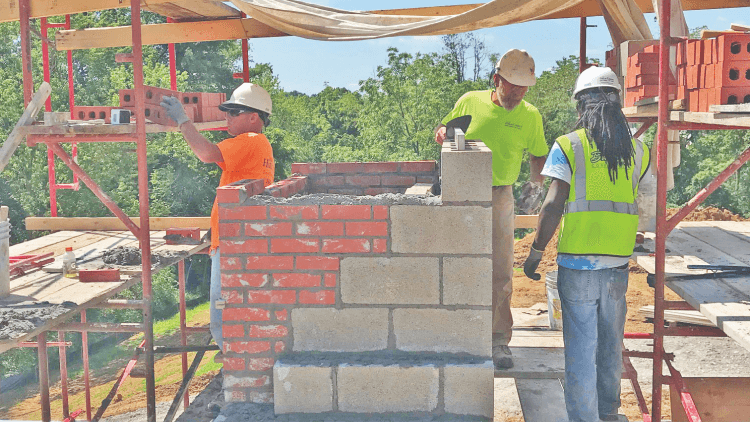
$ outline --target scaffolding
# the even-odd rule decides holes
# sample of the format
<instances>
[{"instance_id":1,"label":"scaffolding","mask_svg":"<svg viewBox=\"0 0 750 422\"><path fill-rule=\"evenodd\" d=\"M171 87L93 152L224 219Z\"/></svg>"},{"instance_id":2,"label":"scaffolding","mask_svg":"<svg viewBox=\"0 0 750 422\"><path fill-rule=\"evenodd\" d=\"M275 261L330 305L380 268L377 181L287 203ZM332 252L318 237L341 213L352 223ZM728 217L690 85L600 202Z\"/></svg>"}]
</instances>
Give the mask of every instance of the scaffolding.
<instances>
[{"instance_id":1,"label":"scaffolding","mask_svg":"<svg viewBox=\"0 0 750 422\"><path fill-rule=\"evenodd\" d=\"M50 204L52 217L57 215L57 189L79 189L81 180L127 228L138 241L141 247L143 300L132 303L108 302L107 307L142 309L143 321L137 328L111 325L108 329L144 333L144 340L140 350L146 363L147 418L149 422L156 422L155 399L154 354L160 352L182 353L183 376L189 375L186 351L210 351L206 346L187 346L187 333L192 331L185 321L184 260L178 262L178 277L180 285L180 323L181 347L157 350L153 343L151 238L147 165L147 133L177 130L148 123L137 117L135 125L116 127L91 127L72 132L53 127L28 127L26 133L29 146L44 142L48 149ZM662 385L671 385L681 393L683 406L691 422L698 422L700 417L680 375L671 363L672 355L664 351L664 336L724 336L720 329L664 327L664 310L694 309L686 301L668 301L664 298L666 239L672 229L750 158L750 147L670 219L666 213L667 149L667 130L684 130L748 129L750 125L743 119L711 121L691 115L697 113L670 112L668 97L669 47L682 40L670 36L671 0L658 0L661 5L659 52L659 90L658 113L650 116L628 116L630 120L644 123L637 134L641 134L653 124L657 125L656 155L657 191L656 268L654 333L629 334L625 337L653 340L653 353L629 352L625 356L653 359L652 407L650 416L642 395L637 393L644 421L661 421ZM78 142L136 142L138 163L138 190L140 201L140 222L135 224L76 162ZM38 334L36 343L18 343L22 347L37 347L40 364L39 374L42 415L44 421L51 420L49 396L49 375L46 367L48 347L59 347L63 393L63 412L65 417L71 416L67 404L66 343L61 329L58 342L46 342L46 331ZM132 54L118 55L118 61L132 63L136 116L144 116L144 84L142 48L144 44L140 0L130 0L132 22L130 29ZM31 101L33 88L30 32L31 0L18 0L18 17L20 22L24 100L27 105ZM48 6L47 15L65 15L65 24L49 24L45 16L41 18L42 50L45 82L50 80L48 45L44 42L49 28L70 28L70 13L124 6L111 1L105 5L85 6L81 3ZM282 32L259 25L249 30L235 31L216 39L241 39L243 71L237 75L244 81L249 81L248 38L257 37L286 36ZM83 332L83 356L87 397L86 410L88 420L101 417L102 409L93 416L89 393L87 332L95 330L86 321L85 308L79 322L58 328ZM581 17L581 71L585 66L585 50L586 16L600 15L597 2L587 1L579 9L562 11L549 18ZM739 1L721 0L710 5L697 1L686 1L686 9L739 7L747 5ZM57 183L55 176L55 155L74 172L72 183ZM75 105L72 48L67 50L70 113ZM175 44L169 43L170 86L176 90ZM435 8L422 8L416 14L449 13ZM475 5L445 6L452 14ZM632 367L626 362L626 371L639 392ZM235 10L228 18L243 21L248 17ZM217 128L217 121L197 126L202 130ZM637 0L644 12L649 12L650 1ZM68 155L60 143L72 143L72 153ZM118 381L117 386L132 368L130 363ZM667 365L670 375L662 374L662 363ZM189 404L187 393L182 391L185 407ZM170 16L167 24L181 24ZM47 99L46 110L51 112L51 103ZM223 18L219 13L209 19ZM119 45L125 45L124 41L118 40Z\"/></svg>"}]
</instances>

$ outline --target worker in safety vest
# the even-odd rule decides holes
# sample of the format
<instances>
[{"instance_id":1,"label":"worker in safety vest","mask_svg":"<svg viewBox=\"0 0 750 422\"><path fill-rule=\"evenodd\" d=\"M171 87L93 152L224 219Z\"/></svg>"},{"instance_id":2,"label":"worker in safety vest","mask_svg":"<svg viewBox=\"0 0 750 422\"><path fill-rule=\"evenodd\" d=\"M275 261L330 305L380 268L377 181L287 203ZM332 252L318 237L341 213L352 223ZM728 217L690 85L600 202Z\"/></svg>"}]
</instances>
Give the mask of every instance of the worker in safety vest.
<instances>
[{"instance_id":1,"label":"worker in safety vest","mask_svg":"<svg viewBox=\"0 0 750 422\"><path fill-rule=\"evenodd\" d=\"M199 159L205 163L216 163L222 170L219 187L246 179L263 179L266 186L273 184L275 164L272 147L262 131L270 122L269 117L272 110L272 100L267 91L258 85L250 83L242 83L232 94L229 100L218 106L220 110L226 112L227 120L227 132L234 137L215 144L201 135L187 116L180 101L173 97L164 97L161 104L167 115L177 123L190 148ZM210 332L223 353L222 330L222 309L216 309L216 301L221 299L221 283L218 217L218 203L214 202L211 214L211 243L210 320Z\"/></svg>"},{"instance_id":2,"label":"worker in safety vest","mask_svg":"<svg viewBox=\"0 0 750 422\"><path fill-rule=\"evenodd\" d=\"M511 339L513 320L510 307L512 291L515 208L512 186L518 178L525 149L530 153L530 181L541 195L541 185L544 179L540 174L548 149L543 130L542 118L537 108L523 100L528 88L536 83L534 60L525 50L511 49L502 56L495 66L492 89L468 92L461 97L436 131L435 141L441 145L446 138L446 123L457 117L468 115L473 117L465 135L466 139L479 139L492 151L492 297L492 351L494 364L497 369L506 369L513 366L511 352L508 345Z\"/></svg>"},{"instance_id":3,"label":"worker in safety vest","mask_svg":"<svg viewBox=\"0 0 750 422\"><path fill-rule=\"evenodd\" d=\"M627 421L626 417L616 414L620 406L621 352L627 306L625 296L628 283L628 264L634 248L638 221L638 207L635 201L640 182L649 169L649 151L639 140L633 139L620 105L619 94L621 87L615 74L608 68L591 67L580 74L573 90L579 116L575 131L558 138L552 148L542 171L552 181L540 213L536 236L524 265L526 275L536 280L541 279L536 271L546 246L552 237L562 217L558 239L558 268L557 285L562 307L563 333L565 348L565 397L568 419L573 422Z\"/></svg>"}]
</instances>

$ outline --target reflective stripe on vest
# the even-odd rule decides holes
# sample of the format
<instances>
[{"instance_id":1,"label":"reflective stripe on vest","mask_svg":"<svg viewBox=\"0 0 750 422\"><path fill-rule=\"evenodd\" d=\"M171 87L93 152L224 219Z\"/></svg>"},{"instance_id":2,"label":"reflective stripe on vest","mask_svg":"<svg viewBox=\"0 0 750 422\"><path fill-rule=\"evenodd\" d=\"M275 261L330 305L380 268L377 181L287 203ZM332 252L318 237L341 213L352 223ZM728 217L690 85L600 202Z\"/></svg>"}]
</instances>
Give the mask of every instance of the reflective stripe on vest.
<instances>
[{"instance_id":1,"label":"reflective stripe on vest","mask_svg":"<svg viewBox=\"0 0 750 422\"><path fill-rule=\"evenodd\" d=\"M586 157L584 153L582 142L578 133L574 131L568 134L567 137L571 142L575 158L575 173L573 178L575 194L575 201L566 203L566 213L570 213L596 211L603 211L634 215L638 215L638 207L636 203L618 202L603 200L586 200ZM641 175L643 156L644 153L642 143L636 142L636 150L634 160L634 170L631 177L633 192L636 191Z\"/></svg>"}]
</instances>

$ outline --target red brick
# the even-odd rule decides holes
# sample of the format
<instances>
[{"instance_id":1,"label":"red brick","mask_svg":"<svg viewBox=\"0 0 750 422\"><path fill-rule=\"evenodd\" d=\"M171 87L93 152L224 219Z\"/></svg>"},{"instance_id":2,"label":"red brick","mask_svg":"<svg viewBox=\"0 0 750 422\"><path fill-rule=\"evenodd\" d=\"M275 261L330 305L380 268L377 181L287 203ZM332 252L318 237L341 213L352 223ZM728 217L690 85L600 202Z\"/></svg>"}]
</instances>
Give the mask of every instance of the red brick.
<instances>
[{"instance_id":1,"label":"red brick","mask_svg":"<svg viewBox=\"0 0 750 422\"><path fill-rule=\"evenodd\" d=\"M245 365L245 361L243 358L227 357L225 356L223 359L223 369L231 371L244 371L246 367Z\"/></svg>"},{"instance_id":2,"label":"red brick","mask_svg":"<svg viewBox=\"0 0 750 422\"><path fill-rule=\"evenodd\" d=\"M244 325L236 325L222 324L222 334L223 338L240 338L244 337Z\"/></svg>"},{"instance_id":3,"label":"red brick","mask_svg":"<svg viewBox=\"0 0 750 422\"><path fill-rule=\"evenodd\" d=\"M227 288L256 287L256 288L265 286L268 282L268 274L246 273L225 274L225 273L221 275L222 288Z\"/></svg>"},{"instance_id":4,"label":"red brick","mask_svg":"<svg viewBox=\"0 0 750 422\"><path fill-rule=\"evenodd\" d=\"M393 187L389 187L385 188L369 188L365 189L364 194L367 195L373 196L385 193L402 193L405 189L401 188L401 189Z\"/></svg>"},{"instance_id":5,"label":"red brick","mask_svg":"<svg viewBox=\"0 0 750 422\"><path fill-rule=\"evenodd\" d=\"M244 353L260 353L265 352L270 350L270 342L266 341L237 341L235 342L224 342L225 352Z\"/></svg>"},{"instance_id":6,"label":"red brick","mask_svg":"<svg viewBox=\"0 0 750 422\"><path fill-rule=\"evenodd\" d=\"M716 64L714 68L715 74L715 87L719 88L726 87L743 86L745 87L750 86L750 60L743 61L727 61Z\"/></svg>"},{"instance_id":7,"label":"red brick","mask_svg":"<svg viewBox=\"0 0 750 422\"><path fill-rule=\"evenodd\" d=\"M346 222L346 236L388 236L388 222Z\"/></svg>"},{"instance_id":8,"label":"red brick","mask_svg":"<svg viewBox=\"0 0 750 422\"><path fill-rule=\"evenodd\" d=\"M413 161L411 162L403 162L399 163L401 172L432 172L436 170L436 161Z\"/></svg>"},{"instance_id":9,"label":"red brick","mask_svg":"<svg viewBox=\"0 0 750 422\"><path fill-rule=\"evenodd\" d=\"M373 213L373 219L378 220L388 219L389 213L389 207L387 206L374 206L372 207Z\"/></svg>"},{"instance_id":10,"label":"red brick","mask_svg":"<svg viewBox=\"0 0 750 422\"><path fill-rule=\"evenodd\" d=\"M304 273L280 273L276 274L273 274L274 283L273 284L274 287L317 287L321 285L321 275L317 275Z\"/></svg>"},{"instance_id":11,"label":"red brick","mask_svg":"<svg viewBox=\"0 0 750 422\"><path fill-rule=\"evenodd\" d=\"M270 206L270 219L310 220L319 218L318 206Z\"/></svg>"},{"instance_id":12,"label":"red brick","mask_svg":"<svg viewBox=\"0 0 750 422\"><path fill-rule=\"evenodd\" d=\"M296 234L303 236L342 236L344 233L344 225L340 222L302 222L296 224Z\"/></svg>"},{"instance_id":13,"label":"red brick","mask_svg":"<svg viewBox=\"0 0 750 422\"><path fill-rule=\"evenodd\" d=\"M295 238L291 239L271 239L271 253L311 253L318 252L320 249L319 239L298 239Z\"/></svg>"},{"instance_id":14,"label":"red brick","mask_svg":"<svg viewBox=\"0 0 750 422\"><path fill-rule=\"evenodd\" d=\"M296 259L296 264L295 268L299 270L324 270L335 271L339 269L339 258L333 257L309 256L298 256Z\"/></svg>"},{"instance_id":15,"label":"red brick","mask_svg":"<svg viewBox=\"0 0 750 422\"><path fill-rule=\"evenodd\" d=\"M237 291L231 290L222 290L221 295L222 299L228 304L240 304L244 302L244 299L242 293Z\"/></svg>"},{"instance_id":16,"label":"red brick","mask_svg":"<svg viewBox=\"0 0 750 422\"><path fill-rule=\"evenodd\" d=\"M364 163L354 162L350 162L346 163L327 163L327 173L331 174L336 173L362 173L364 170Z\"/></svg>"},{"instance_id":17,"label":"red brick","mask_svg":"<svg viewBox=\"0 0 750 422\"><path fill-rule=\"evenodd\" d=\"M229 397L225 399L230 402L243 402L247 401L247 399L246 394L244 390L239 390L227 389L226 388L225 393L229 395Z\"/></svg>"},{"instance_id":18,"label":"red brick","mask_svg":"<svg viewBox=\"0 0 750 422\"><path fill-rule=\"evenodd\" d=\"M415 176L390 175L383 175L382 178L382 184L385 186L404 186L406 187L414 185L416 180Z\"/></svg>"},{"instance_id":19,"label":"red brick","mask_svg":"<svg viewBox=\"0 0 750 422\"><path fill-rule=\"evenodd\" d=\"M292 223L285 222L283 223L245 223L245 236L290 236L292 233Z\"/></svg>"},{"instance_id":20,"label":"red brick","mask_svg":"<svg viewBox=\"0 0 750 422\"><path fill-rule=\"evenodd\" d=\"M324 277L324 287L335 287L337 283L337 275L334 273L326 273Z\"/></svg>"},{"instance_id":21,"label":"red brick","mask_svg":"<svg viewBox=\"0 0 750 422\"><path fill-rule=\"evenodd\" d=\"M239 235L240 231L240 223L219 223L219 234L221 238L231 237L235 237Z\"/></svg>"},{"instance_id":22,"label":"red brick","mask_svg":"<svg viewBox=\"0 0 750 422\"><path fill-rule=\"evenodd\" d=\"M286 350L286 346L285 342L281 341L277 341L274 346L274 350L276 353L280 353Z\"/></svg>"},{"instance_id":23,"label":"red brick","mask_svg":"<svg viewBox=\"0 0 750 422\"><path fill-rule=\"evenodd\" d=\"M293 256L251 256L247 258L247 269L293 269Z\"/></svg>"},{"instance_id":24,"label":"red brick","mask_svg":"<svg viewBox=\"0 0 750 422\"><path fill-rule=\"evenodd\" d=\"M387 250L387 243L386 239L373 239L373 252L378 253L385 253Z\"/></svg>"},{"instance_id":25,"label":"red brick","mask_svg":"<svg viewBox=\"0 0 750 422\"><path fill-rule=\"evenodd\" d=\"M133 89L123 89L119 91L119 100L120 98L119 105L122 107L135 107L135 95Z\"/></svg>"},{"instance_id":26,"label":"red brick","mask_svg":"<svg viewBox=\"0 0 750 422\"><path fill-rule=\"evenodd\" d=\"M346 219L350 220L365 219L371 219L371 205L322 205L322 219Z\"/></svg>"},{"instance_id":27,"label":"red brick","mask_svg":"<svg viewBox=\"0 0 750 422\"><path fill-rule=\"evenodd\" d=\"M435 176L417 176L417 183L429 183L434 184L436 180Z\"/></svg>"},{"instance_id":28,"label":"red brick","mask_svg":"<svg viewBox=\"0 0 750 422\"><path fill-rule=\"evenodd\" d=\"M251 253L254 254L261 253L265 254L269 251L267 239L250 239L246 240L220 240L221 256L233 254L247 254Z\"/></svg>"},{"instance_id":29,"label":"red brick","mask_svg":"<svg viewBox=\"0 0 750 422\"><path fill-rule=\"evenodd\" d=\"M324 163L292 163L291 168L292 174L322 174L326 173L326 169L327 165Z\"/></svg>"},{"instance_id":30,"label":"red brick","mask_svg":"<svg viewBox=\"0 0 750 422\"><path fill-rule=\"evenodd\" d=\"M273 291L248 291L248 303L263 304L291 304L296 303L296 291L292 290L277 290ZM270 313L269 318L270 320Z\"/></svg>"},{"instance_id":31,"label":"red brick","mask_svg":"<svg viewBox=\"0 0 750 422\"><path fill-rule=\"evenodd\" d=\"M220 260L221 270L239 270L243 269L242 260L238 258L232 257L227 257L221 256Z\"/></svg>"},{"instance_id":32,"label":"red brick","mask_svg":"<svg viewBox=\"0 0 750 422\"><path fill-rule=\"evenodd\" d=\"M219 207L219 220L263 220L267 218L267 213L266 206L241 206L232 208L223 207Z\"/></svg>"},{"instance_id":33,"label":"red brick","mask_svg":"<svg viewBox=\"0 0 750 422\"><path fill-rule=\"evenodd\" d=\"M312 184L315 186L339 186L344 184L344 176L325 176L319 177L312 178Z\"/></svg>"},{"instance_id":34,"label":"red brick","mask_svg":"<svg viewBox=\"0 0 750 422\"><path fill-rule=\"evenodd\" d=\"M367 163L362 163L363 167L362 172L367 173L392 173L398 171L398 162L371 162Z\"/></svg>"},{"instance_id":35,"label":"red brick","mask_svg":"<svg viewBox=\"0 0 750 422\"><path fill-rule=\"evenodd\" d=\"M77 120L103 120L107 124L111 123L111 110L116 107L87 106L74 106L72 111Z\"/></svg>"},{"instance_id":36,"label":"red brick","mask_svg":"<svg viewBox=\"0 0 750 422\"><path fill-rule=\"evenodd\" d=\"M288 311L285 309L281 310L275 311L275 316L276 320L281 321L287 321L288 319Z\"/></svg>"},{"instance_id":37,"label":"red brick","mask_svg":"<svg viewBox=\"0 0 750 422\"><path fill-rule=\"evenodd\" d=\"M300 291L300 303L305 304L316 304L335 305L335 290L323 290L316 292L305 291Z\"/></svg>"},{"instance_id":38,"label":"red brick","mask_svg":"<svg viewBox=\"0 0 750 422\"><path fill-rule=\"evenodd\" d=\"M250 325L248 332L248 337L254 338L285 337L288 333L288 328L283 325L272 325L268 326L254 325Z\"/></svg>"},{"instance_id":39,"label":"red brick","mask_svg":"<svg viewBox=\"0 0 750 422\"><path fill-rule=\"evenodd\" d=\"M361 253L370 252L370 241L366 239L324 239L322 251L324 253Z\"/></svg>"},{"instance_id":40,"label":"red brick","mask_svg":"<svg viewBox=\"0 0 750 422\"><path fill-rule=\"evenodd\" d=\"M346 185L363 186L379 186L381 183L381 177L376 175L354 175L352 176L346 176L345 181Z\"/></svg>"},{"instance_id":41,"label":"red brick","mask_svg":"<svg viewBox=\"0 0 750 422\"><path fill-rule=\"evenodd\" d=\"M270 358L253 358L247 359L247 370L252 371L267 371L272 369L276 359L268 357Z\"/></svg>"},{"instance_id":42,"label":"red brick","mask_svg":"<svg viewBox=\"0 0 750 422\"><path fill-rule=\"evenodd\" d=\"M225 308L222 313L222 318L224 322L231 321L270 321L270 311L266 309L256 308Z\"/></svg>"}]
</instances>

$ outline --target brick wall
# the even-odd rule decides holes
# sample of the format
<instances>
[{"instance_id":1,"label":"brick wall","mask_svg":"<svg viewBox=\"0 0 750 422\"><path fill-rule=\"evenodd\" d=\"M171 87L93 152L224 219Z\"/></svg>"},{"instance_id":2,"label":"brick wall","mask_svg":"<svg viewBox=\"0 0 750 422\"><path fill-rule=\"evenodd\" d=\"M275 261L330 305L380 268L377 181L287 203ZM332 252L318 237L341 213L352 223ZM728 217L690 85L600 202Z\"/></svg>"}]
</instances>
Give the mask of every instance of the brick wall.
<instances>
[{"instance_id":1,"label":"brick wall","mask_svg":"<svg viewBox=\"0 0 750 422\"><path fill-rule=\"evenodd\" d=\"M436 161L417 161L413 162L376 162L354 163L298 163L292 164L292 174L307 176L308 180L307 193L326 193L350 195L375 195L383 193L403 193L408 188L417 183L437 183L438 179Z\"/></svg>"},{"instance_id":2,"label":"brick wall","mask_svg":"<svg viewBox=\"0 0 750 422\"><path fill-rule=\"evenodd\" d=\"M480 175L492 165L489 150L474 145L474 154L462 154L475 169L443 155L444 170L460 172L467 179L469 193L448 189L457 196L444 198L444 203L412 197L396 201L380 198L343 196L313 201L307 196L278 200L268 196L252 196L258 181L244 182L218 189L224 309L224 388L226 401L275 402L276 412L381 412L410 411L488 415L492 399L491 334L491 180ZM402 191L413 184L436 181L435 162L295 164L292 171L305 180L308 192L362 192L389 189ZM400 372L334 362L319 368L291 364L281 365L280 359L307 353L383 353L439 354L451 364L425 364ZM423 388L411 400L401 392L393 396L360 400L367 377L357 375L362 371L387 384L410 377ZM472 355L471 365L463 360ZM304 395L313 390L315 397Z\"/></svg>"}]
</instances>

